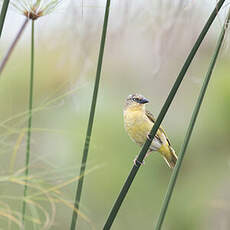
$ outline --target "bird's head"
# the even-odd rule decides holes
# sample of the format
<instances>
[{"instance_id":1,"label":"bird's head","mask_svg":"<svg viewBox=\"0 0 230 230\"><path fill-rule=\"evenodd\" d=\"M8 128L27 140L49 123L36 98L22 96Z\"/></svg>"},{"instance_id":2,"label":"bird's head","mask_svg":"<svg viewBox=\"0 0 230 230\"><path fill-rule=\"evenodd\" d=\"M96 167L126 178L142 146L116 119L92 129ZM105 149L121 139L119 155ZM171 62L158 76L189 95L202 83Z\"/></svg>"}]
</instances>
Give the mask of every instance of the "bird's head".
<instances>
[{"instance_id":1,"label":"bird's head","mask_svg":"<svg viewBox=\"0 0 230 230\"><path fill-rule=\"evenodd\" d=\"M139 94L132 94L127 97L125 105L130 108L130 107L138 109L141 109L145 107L145 104L149 102L145 97Z\"/></svg>"}]
</instances>

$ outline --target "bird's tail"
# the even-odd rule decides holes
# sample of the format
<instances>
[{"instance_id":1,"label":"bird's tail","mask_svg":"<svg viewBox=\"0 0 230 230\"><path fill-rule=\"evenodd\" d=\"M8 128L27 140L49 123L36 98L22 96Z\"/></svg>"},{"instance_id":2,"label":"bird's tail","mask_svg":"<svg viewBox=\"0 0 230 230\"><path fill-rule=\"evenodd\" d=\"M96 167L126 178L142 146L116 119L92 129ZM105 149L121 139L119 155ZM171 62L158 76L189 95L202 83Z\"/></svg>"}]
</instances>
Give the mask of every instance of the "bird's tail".
<instances>
[{"instance_id":1,"label":"bird's tail","mask_svg":"<svg viewBox=\"0 0 230 230\"><path fill-rule=\"evenodd\" d=\"M174 150L171 146L168 145L167 147L160 148L160 150L159 150L161 154L162 154L164 159L170 168L174 168L176 164L177 160L177 156Z\"/></svg>"}]
</instances>

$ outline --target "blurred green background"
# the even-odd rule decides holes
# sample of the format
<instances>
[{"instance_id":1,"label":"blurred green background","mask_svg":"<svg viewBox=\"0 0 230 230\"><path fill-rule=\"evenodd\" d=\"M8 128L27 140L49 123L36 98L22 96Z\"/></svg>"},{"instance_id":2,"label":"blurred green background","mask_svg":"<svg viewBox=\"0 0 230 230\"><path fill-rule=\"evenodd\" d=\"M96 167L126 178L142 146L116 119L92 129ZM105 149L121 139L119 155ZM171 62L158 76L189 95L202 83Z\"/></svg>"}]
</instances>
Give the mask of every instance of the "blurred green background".
<instances>
[{"instance_id":1,"label":"blurred green background","mask_svg":"<svg viewBox=\"0 0 230 230\"><path fill-rule=\"evenodd\" d=\"M125 0L126 1L112 1L101 81L83 192L78 229L101 229L112 206L133 164L133 160L141 149L129 139L123 127L123 116L122 112L125 98L132 93L141 93L151 100L147 108L157 116L189 51L193 45L216 1L206 1L198 3L194 1L173 1L166 0L138 2ZM35 21L35 77L34 108L30 173L31 171L27 218L30 222L25 229L68 229L72 214L71 203L74 198L76 182L79 171L88 119L95 75L102 26L105 1L66 1L51 14ZM162 230L171 230L216 229L225 230L230 229L230 183L229 179L230 167L229 149L230 145L230 121L229 37L227 32L224 46L222 50L195 127L179 176ZM0 229L19 229L20 224L13 217L19 220L23 193L24 160L26 143L25 130L27 124L30 60L30 23L1 76L0 93L0 143L1 171L0 212ZM152 153L139 171L111 229L152 229L157 219L172 171L167 166L158 153ZM163 126L167 131L175 150L179 153L191 115L228 7L227 2L197 54L163 122ZM12 41L24 18L11 8L7 16L0 46L1 58Z\"/></svg>"}]
</instances>

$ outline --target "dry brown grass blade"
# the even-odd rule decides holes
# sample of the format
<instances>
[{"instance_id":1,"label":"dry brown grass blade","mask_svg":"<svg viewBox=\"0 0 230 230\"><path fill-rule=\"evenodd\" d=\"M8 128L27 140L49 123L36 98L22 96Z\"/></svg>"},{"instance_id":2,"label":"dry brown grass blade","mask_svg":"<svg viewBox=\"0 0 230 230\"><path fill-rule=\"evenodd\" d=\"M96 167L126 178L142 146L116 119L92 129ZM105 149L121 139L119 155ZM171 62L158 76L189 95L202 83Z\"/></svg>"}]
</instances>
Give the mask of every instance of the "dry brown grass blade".
<instances>
[{"instance_id":1,"label":"dry brown grass blade","mask_svg":"<svg viewBox=\"0 0 230 230\"><path fill-rule=\"evenodd\" d=\"M5 217L7 218L21 228L22 228L23 225L22 224L18 219L9 213L5 212L0 210L0 216Z\"/></svg>"},{"instance_id":2,"label":"dry brown grass blade","mask_svg":"<svg viewBox=\"0 0 230 230\"><path fill-rule=\"evenodd\" d=\"M6 207L4 208L8 211L6 212L10 214L11 216L12 214L12 213L9 205L5 202L0 201L0 206L2 207ZM9 218L8 220L8 229L11 229L11 226L12 222Z\"/></svg>"},{"instance_id":3,"label":"dry brown grass blade","mask_svg":"<svg viewBox=\"0 0 230 230\"><path fill-rule=\"evenodd\" d=\"M9 171L11 174L14 170L15 162L17 154L18 151L25 135L25 129L22 129L22 130L19 135L17 139L16 144L15 144L13 152L10 160Z\"/></svg>"}]
</instances>

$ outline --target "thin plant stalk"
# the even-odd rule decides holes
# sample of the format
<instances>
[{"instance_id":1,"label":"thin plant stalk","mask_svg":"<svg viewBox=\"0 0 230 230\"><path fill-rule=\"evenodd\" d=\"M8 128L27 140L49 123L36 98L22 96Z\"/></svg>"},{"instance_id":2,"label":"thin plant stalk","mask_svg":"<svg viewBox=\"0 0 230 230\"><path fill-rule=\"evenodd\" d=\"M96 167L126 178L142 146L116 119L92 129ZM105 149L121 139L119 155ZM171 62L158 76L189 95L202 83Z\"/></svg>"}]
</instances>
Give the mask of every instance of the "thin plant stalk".
<instances>
[{"instance_id":1,"label":"thin plant stalk","mask_svg":"<svg viewBox=\"0 0 230 230\"><path fill-rule=\"evenodd\" d=\"M75 197L74 208L79 209L80 202L83 184L84 180L84 176L87 160L90 142L90 141L94 119L96 105L99 86L101 73L102 64L104 51L106 37L108 21L109 16L110 4L110 0L107 0L105 10L103 27L100 45L96 75L92 100L88 125L85 141L82 159L80 171L80 176ZM78 216L78 212L73 211L72 218L70 229L73 230L75 229L76 224Z\"/></svg>"},{"instance_id":2,"label":"thin plant stalk","mask_svg":"<svg viewBox=\"0 0 230 230\"><path fill-rule=\"evenodd\" d=\"M198 38L188 56L175 82L164 104L150 133L150 134L142 148L137 158L136 163L132 168L114 204L104 225L103 230L109 230L111 227L116 217L122 203L123 202L136 175L150 146L155 135L172 101L175 96L178 89L196 53L209 29L225 0L219 0L215 8L211 14L200 34Z\"/></svg>"},{"instance_id":3,"label":"thin plant stalk","mask_svg":"<svg viewBox=\"0 0 230 230\"><path fill-rule=\"evenodd\" d=\"M190 140L193 129L204 97L206 90L212 74L220 49L223 43L225 32L228 26L228 25L230 18L230 11L229 11L226 22L223 26L222 30L219 37L214 54L211 61L204 81L198 98L192 114L192 115L186 134L177 162L169 183L167 191L163 202L158 220L156 225L155 230L160 230L162 226L166 213L176 182L181 166L187 147Z\"/></svg>"},{"instance_id":4,"label":"thin plant stalk","mask_svg":"<svg viewBox=\"0 0 230 230\"><path fill-rule=\"evenodd\" d=\"M6 14L8 9L9 1L10 0L4 0L1 11L0 18L0 39L1 37L2 31L5 19Z\"/></svg>"},{"instance_id":5,"label":"thin plant stalk","mask_svg":"<svg viewBox=\"0 0 230 230\"><path fill-rule=\"evenodd\" d=\"M25 220L26 206L26 201L28 186L27 187L29 172L30 153L31 137L32 118L33 100L33 94L34 76L34 20L32 20L31 37L31 64L30 79L30 83L29 102L29 112L27 134L27 143L26 152L25 171L25 180L24 193L24 197L22 207L22 222L24 225Z\"/></svg>"},{"instance_id":6,"label":"thin plant stalk","mask_svg":"<svg viewBox=\"0 0 230 230\"><path fill-rule=\"evenodd\" d=\"M10 56L14 49L22 34L25 29L27 24L28 24L29 19L27 18L26 18L17 34L14 40L7 51L7 52L2 60L0 64L0 76Z\"/></svg>"}]
</instances>

